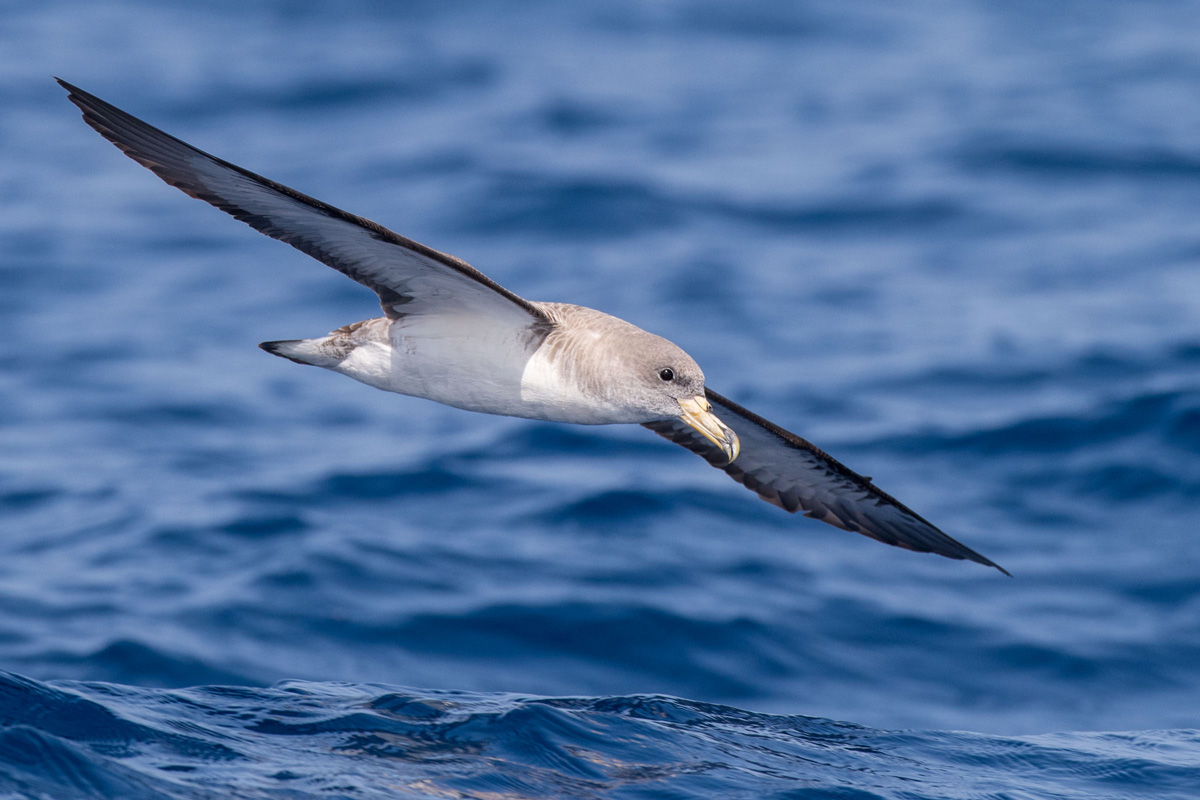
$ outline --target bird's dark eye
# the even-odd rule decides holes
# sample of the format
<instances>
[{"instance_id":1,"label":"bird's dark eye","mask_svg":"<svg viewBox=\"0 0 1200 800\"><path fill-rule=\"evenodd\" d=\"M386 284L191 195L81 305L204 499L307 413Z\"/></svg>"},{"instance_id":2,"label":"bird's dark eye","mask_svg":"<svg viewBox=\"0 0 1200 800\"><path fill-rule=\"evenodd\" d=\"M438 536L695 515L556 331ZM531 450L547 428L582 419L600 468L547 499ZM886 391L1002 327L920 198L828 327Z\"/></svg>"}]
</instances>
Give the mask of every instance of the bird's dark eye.
<instances>
[{"instance_id":1,"label":"bird's dark eye","mask_svg":"<svg viewBox=\"0 0 1200 800\"><path fill-rule=\"evenodd\" d=\"M658 372L660 378L665 382L669 382L674 380L675 376L674 371L670 368L664 368Z\"/></svg>"}]
</instances>

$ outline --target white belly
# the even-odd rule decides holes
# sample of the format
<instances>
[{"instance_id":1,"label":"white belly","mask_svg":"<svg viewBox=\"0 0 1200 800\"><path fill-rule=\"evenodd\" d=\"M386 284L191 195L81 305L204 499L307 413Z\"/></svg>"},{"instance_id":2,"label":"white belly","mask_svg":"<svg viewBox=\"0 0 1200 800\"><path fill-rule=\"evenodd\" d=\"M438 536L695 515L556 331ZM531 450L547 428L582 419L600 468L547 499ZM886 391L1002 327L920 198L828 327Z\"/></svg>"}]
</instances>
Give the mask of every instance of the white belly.
<instances>
[{"instance_id":1,"label":"white belly","mask_svg":"<svg viewBox=\"0 0 1200 800\"><path fill-rule=\"evenodd\" d=\"M387 337L359 344L334 370L379 389L428 399L450 406L478 412L583 424L640 422L593 393L582 392L567 379L558 365L531 340L526 328L503 328L471 318L440 316L404 319L390 324Z\"/></svg>"}]
</instances>

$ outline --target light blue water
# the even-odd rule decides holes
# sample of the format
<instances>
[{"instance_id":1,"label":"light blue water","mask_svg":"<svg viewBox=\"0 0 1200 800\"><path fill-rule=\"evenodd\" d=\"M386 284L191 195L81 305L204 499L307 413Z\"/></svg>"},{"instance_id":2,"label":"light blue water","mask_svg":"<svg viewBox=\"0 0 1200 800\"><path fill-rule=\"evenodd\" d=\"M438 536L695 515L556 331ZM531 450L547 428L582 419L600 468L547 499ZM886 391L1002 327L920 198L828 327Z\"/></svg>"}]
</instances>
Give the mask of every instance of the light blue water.
<instances>
[{"instance_id":1,"label":"light blue water","mask_svg":"<svg viewBox=\"0 0 1200 800\"><path fill-rule=\"evenodd\" d=\"M755 3L149 3L49 3L0 8L0 669L0 797L180 797L1198 797L1200 770L1200 378L1200 7L1192 4ZM693 456L639 428L581 428L475 415L381 392L261 353L257 341L315 335L379 312L371 292L160 183L85 127L49 75L57 74L205 149L466 259L524 297L593 305L675 340L699 359L714 389L812 440L1016 576L887 547L771 508Z\"/></svg>"}]
</instances>

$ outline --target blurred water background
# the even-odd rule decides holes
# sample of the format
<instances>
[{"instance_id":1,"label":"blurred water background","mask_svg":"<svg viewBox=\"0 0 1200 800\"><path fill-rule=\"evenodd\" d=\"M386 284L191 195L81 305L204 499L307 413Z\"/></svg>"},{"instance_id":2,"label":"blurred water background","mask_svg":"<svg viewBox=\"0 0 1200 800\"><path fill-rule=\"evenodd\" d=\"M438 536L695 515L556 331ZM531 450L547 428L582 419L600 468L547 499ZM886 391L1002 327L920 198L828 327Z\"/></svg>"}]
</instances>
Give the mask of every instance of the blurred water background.
<instances>
[{"instance_id":1,"label":"blurred water background","mask_svg":"<svg viewBox=\"0 0 1200 800\"><path fill-rule=\"evenodd\" d=\"M19 798L397 797L1164 798L1200 795L1200 233L1200 3L602 1L81 3L0 4L0 669L0 796ZM259 340L312 336L379 312L371 292L162 184L88 129L50 77L54 73L209 151L460 256L525 297L593 305L675 340L699 359L713 388L812 440L1017 576L887 547L769 507L695 457L639 428L582 428L475 415L381 392L259 352Z\"/></svg>"}]
</instances>

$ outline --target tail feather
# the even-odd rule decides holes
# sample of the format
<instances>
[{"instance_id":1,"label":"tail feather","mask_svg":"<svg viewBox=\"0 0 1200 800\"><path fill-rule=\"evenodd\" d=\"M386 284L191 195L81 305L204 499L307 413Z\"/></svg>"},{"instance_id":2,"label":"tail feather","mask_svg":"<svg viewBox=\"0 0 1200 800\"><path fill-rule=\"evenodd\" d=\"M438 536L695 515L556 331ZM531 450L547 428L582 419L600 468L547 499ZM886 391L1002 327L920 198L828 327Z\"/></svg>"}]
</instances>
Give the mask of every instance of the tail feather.
<instances>
[{"instance_id":1,"label":"tail feather","mask_svg":"<svg viewBox=\"0 0 1200 800\"><path fill-rule=\"evenodd\" d=\"M384 318L374 318L350 324L319 338L272 341L260 343L259 347L267 352L290 360L297 363L312 365L329 369L337 369L359 345L371 342L386 342L388 334L388 320Z\"/></svg>"},{"instance_id":2,"label":"tail feather","mask_svg":"<svg viewBox=\"0 0 1200 800\"><path fill-rule=\"evenodd\" d=\"M329 368L341 363L346 354L344 350L329 347L329 336L315 339L305 339L273 341L260 343L258 346L265 351L297 363Z\"/></svg>"}]
</instances>

